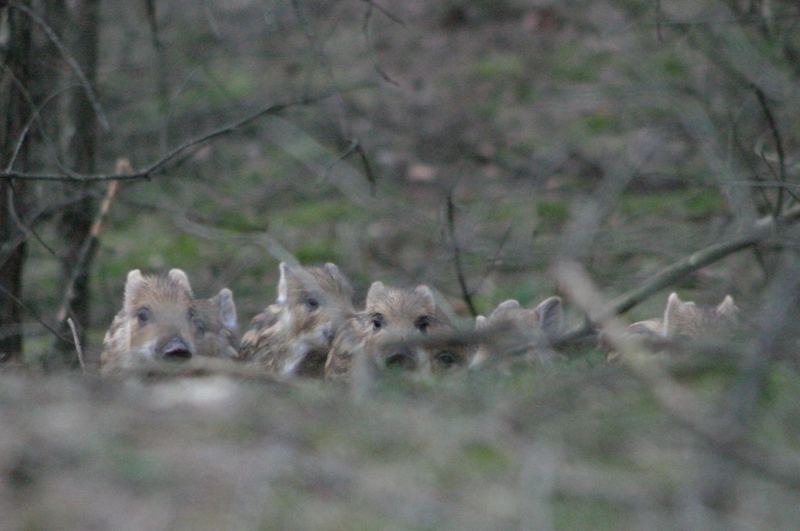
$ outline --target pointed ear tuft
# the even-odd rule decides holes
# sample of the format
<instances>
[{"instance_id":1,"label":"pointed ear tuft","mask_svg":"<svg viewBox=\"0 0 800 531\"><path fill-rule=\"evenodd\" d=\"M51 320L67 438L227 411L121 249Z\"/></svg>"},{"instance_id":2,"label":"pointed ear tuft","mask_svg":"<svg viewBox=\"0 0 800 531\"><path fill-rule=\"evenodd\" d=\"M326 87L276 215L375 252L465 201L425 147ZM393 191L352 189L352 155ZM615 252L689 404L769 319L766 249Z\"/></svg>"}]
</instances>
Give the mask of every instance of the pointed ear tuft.
<instances>
[{"instance_id":1,"label":"pointed ear tuft","mask_svg":"<svg viewBox=\"0 0 800 531\"><path fill-rule=\"evenodd\" d=\"M353 290L351 285L349 281L341 271L336 264L329 262L324 264L324 268L332 278L338 282L342 286L346 292L352 294Z\"/></svg>"},{"instance_id":2,"label":"pointed ear tuft","mask_svg":"<svg viewBox=\"0 0 800 531\"><path fill-rule=\"evenodd\" d=\"M563 321L563 307L561 297L554 296L546 299L537 305L535 309L539 319L539 324L542 330L547 336L554 337L561 333Z\"/></svg>"},{"instance_id":3,"label":"pointed ear tuft","mask_svg":"<svg viewBox=\"0 0 800 531\"><path fill-rule=\"evenodd\" d=\"M726 295L722 302L718 305L716 309L716 313L721 316L732 318L738 315L739 309L736 305L732 296L730 295Z\"/></svg>"},{"instance_id":4,"label":"pointed ear tuft","mask_svg":"<svg viewBox=\"0 0 800 531\"><path fill-rule=\"evenodd\" d=\"M291 269L289 265L282 261L279 265L279 278L276 302L278 304L285 304L288 299L288 276L290 275Z\"/></svg>"},{"instance_id":5,"label":"pointed ear tuft","mask_svg":"<svg viewBox=\"0 0 800 531\"><path fill-rule=\"evenodd\" d=\"M669 337L674 332L676 324L683 310L685 303L679 297L676 292L673 292L669 295L663 318L663 323L662 336Z\"/></svg>"},{"instance_id":6,"label":"pointed ear tuft","mask_svg":"<svg viewBox=\"0 0 800 531\"><path fill-rule=\"evenodd\" d=\"M192 289L188 277L184 271L180 269L175 268L170 270L168 274L168 278L175 283L181 287L192 297Z\"/></svg>"},{"instance_id":7,"label":"pointed ear tuft","mask_svg":"<svg viewBox=\"0 0 800 531\"><path fill-rule=\"evenodd\" d=\"M366 298L366 306L369 307L377 303L381 299L385 298L387 293L387 289L383 282L379 281L374 281L370 286Z\"/></svg>"},{"instance_id":8,"label":"pointed ear tuft","mask_svg":"<svg viewBox=\"0 0 800 531\"><path fill-rule=\"evenodd\" d=\"M501 303L494 309L490 315L489 320L493 320L501 317L509 311L518 310L522 307L517 300L509 299Z\"/></svg>"},{"instance_id":9,"label":"pointed ear tuft","mask_svg":"<svg viewBox=\"0 0 800 531\"><path fill-rule=\"evenodd\" d=\"M341 272L336 264L335 264L331 262L326 262L323 267L332 277L336 278L340 276L341 276Z\"/></svg>"},{"instance_id":10,"label":"pointed ear tuft","mask_svg":"<svg viewBox=\"0 0 800 531\"><path fill-rule=\"evenodd\" d=\"M423 303L426 307L426 310L432 312L436 310L436 304L435 297L430 287L426 285L419 285L414 289L414 293L421 297L423 299Z\"/></svg>"},{"instance_id":11,"label":"pointed ear tuft","mask_svg":"<svg viewBox=\"0 0 800 531\"><path fill-rule=\"evenodd\" d=\"M230 330L236 330L238 326L236 305L235 304L232 291L227 288L223 288L216 297L219 307L220 317L224 327Z\"/></svg>"},{"instance_id":12,"label":"pointed ear tuft","mask_svg":"<svg viewBox=\"0 0 800 531\"><path fill-rule=\"evenodd\" d=\"M138 292L145 283L144 277L139 269L134 269L128 273L124 290L124 305L126 309L132 309L133 301Z\"/></svg>"}]
</instances>

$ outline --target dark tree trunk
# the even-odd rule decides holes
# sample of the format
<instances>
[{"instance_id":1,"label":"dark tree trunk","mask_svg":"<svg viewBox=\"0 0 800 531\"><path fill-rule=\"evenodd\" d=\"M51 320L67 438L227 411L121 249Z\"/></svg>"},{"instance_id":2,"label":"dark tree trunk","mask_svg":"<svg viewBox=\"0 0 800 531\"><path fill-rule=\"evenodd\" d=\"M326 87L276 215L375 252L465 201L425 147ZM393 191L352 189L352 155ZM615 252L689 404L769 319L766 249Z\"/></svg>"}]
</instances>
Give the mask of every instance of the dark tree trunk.
<instances>
[{"instance_id":1,"label":"dark tree trunk","mask_svg":"<svg viewBox=\"0 0 800 531\"><path fill-rule=\"evenodd\" d=\"M23 271L26 255L25 234L15 220L15 214L24 215L26 187L24 183L3 181L0 184L0 362L19 361L22 356L23 341L21 328L22 309L18 303L22 298ZM22 87L29 86L31 76L30 65L32 25L27 16L17 10L9 9L6 23L10 38L5 53L2 58L5 67L0 74L0 108L3 116L0 120L0 164L4 169L14 160L14 168L26 170L29 162L27 142L16 147L32 111Z\"/></svg>"},{"instance_id":2,"label":"dark tree trunk","mask_svg":"<svg viewBox=\"0 0 800 531\"><path fill-rule=\"evenodd\" d=\"M90 296L89 273L94 253L92 248L86 257L81 256L81 250L88 237L96 208L96 201L91 194L91 185L83 184L68 185L72 194L82 195L81 199L67 207L62 213L58 228L61 241L66 245L61 270L62 286L74 285L71 295L67 301L65 317L72 317L76 324L81 344L85 339L85 329L90 325ZM68 143L69 164L76 172L92 174L95 170L97 131L97 117L85 91L77 91L74 96L68 116L74 125L74 133ZM72 52L92 86L96 86L99 31L99 0L79 0L71 17L71 30L74 37ZM54 345L64 363L71 367L78 367L78 359L74 346L56 339ZM59 334L64 337L71 337L71 332L64 318L59 324Z\"/></svg>"}]
</instances>

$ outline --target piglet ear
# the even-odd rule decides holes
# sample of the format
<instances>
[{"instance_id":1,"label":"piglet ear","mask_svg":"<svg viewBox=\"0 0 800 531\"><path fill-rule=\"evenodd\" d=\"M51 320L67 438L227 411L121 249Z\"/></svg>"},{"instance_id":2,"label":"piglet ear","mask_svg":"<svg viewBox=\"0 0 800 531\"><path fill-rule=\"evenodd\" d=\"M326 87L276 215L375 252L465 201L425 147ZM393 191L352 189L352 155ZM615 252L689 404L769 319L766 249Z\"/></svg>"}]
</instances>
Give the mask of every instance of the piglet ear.
<instances>
[{"instance_id":1,"label":"piglet ear","mask_svg":"<svg viewBox=\"0 0 800 531\"><path fill-rule=\"evenodd\" d=\"M739 312L739 309L736 305L732 296L730 295L726 295L722 302L717 306L716 311L718 315L730 318L733 318L737 316Z\"/></svg>"},{"instance_id":2,"label":"piglet ear","mask_svg":"<svg viewBox=\"0 0 800 531\"><path fill-rule=\"evenodd\" d=\"M353 290L349 281L341 271L336 264L329 262L324 264L324 268L332 278L338 282L341 285L345 292L352 294Z\"/></svg>"},{"instance_id":3,"label":"piglet ear","mask_svg":"<svg viewBox=\"0 0 800 531\"><path fill-rule=\"evenodd\" d=\"M547 336L554 337L561 333L563 321L563 308L562 301L559 297L555 296L546 299L539 304L535 309L539 319L539 324L542 330Z\"/></svg>"},{"instance_id":4,"label":"piglet ear","mask_svg":"<svg viewBox=\"0 0 800 531\"><path fill-rule=\"evenodd\" d=\"M414 290L415 294L422 298L426 311L433 313L436 308L436 304L434 295L431 289L426 285L418 285Z\"/></svg>"},{"instance_id":5,"label":"piglet ear","mask_svg":"<svg viewBox=\"0 0 800 531\"><path fill-rule=\"evenodd\" d=\"M132 309L135 298L145 283L144 277L139 269L134 269L128 273L124 290L124 305L126 309Z\"/></svg>"},{"instance_id":6,"label":"piglet ear","mask_svg":"<svg viewBox=\"0 0 800 531\"><path fill-rule=\"evenodd\" d=\"M386 297L387 293L387 289L383 282L379 281L374 281L370 286L366 298L366 307L371 307L372 306L382 299Z\"/></svg>"},{"instance_id":7,"label":"piglet ear","mask_svg":"<svg viewBox=\"0 0 800 531\"><path fill-rule=\"evenodd\" d=\"M175 268L170 270L168 274L169 279L176 284L183 288L189 296L193 295L191 286L188 277L184 271L180 269Z\"/></svg>"},{"instance_id":8,"label":"piglet ear","mask_svg":"<svg viewBox=\"0 0 800 531\"><path fill-rule=\"evenodd\" d=\"M501 302L490 314L489 320L494 320L502 317L510 311L519 310L521 307L520 303L517 300L511 299Z\"/></svg>"},{"instance_id":9,"label":"piglet ear","mask_svg":"<svg viewBox=\"0 0 800 531\"><path fill-rule=\"evenodd\" d=\"M671 335L684 310L687 303L684 303L674 291L669 295L663 318L663 326L662 335L666 337Z\"/></svg>"},{"instance_id":10,"label":"piglet ear","mask_svg":"<svg viewBox=\"0 0 800 531\"><path fill-rule=\"evenodd\" d=\"M237 312L232 291L227 288L223 288L215 298L216 298L219 309L221 320L225 328L232 330L236 330L238 325L237 318Z\"/></svg>"},{"instance_id":11,"label":"piglet ear","mask_svg":"<svg viewBox=\"0 0 800 531\"><path fill-rule=\"evenodd\" d=\"M279 267L279 277L276 304L285 304L288 299L288 286L289 278L292 274L291 266L290 266L284 262L280 262Z\"/></svg>"}]
</instances>

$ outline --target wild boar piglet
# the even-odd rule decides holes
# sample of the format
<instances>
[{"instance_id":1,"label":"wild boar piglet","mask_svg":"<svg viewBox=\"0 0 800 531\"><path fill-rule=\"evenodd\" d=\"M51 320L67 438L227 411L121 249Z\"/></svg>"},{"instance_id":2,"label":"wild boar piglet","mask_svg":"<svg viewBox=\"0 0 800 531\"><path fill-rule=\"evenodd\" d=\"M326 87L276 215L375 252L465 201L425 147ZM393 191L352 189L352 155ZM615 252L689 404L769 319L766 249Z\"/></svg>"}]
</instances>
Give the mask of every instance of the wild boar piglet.
<instances>
[{"instance_id":1,"label":"wild boar piglet","mask_svg":"<svg viewBox=\"0 0 800 531\"><path fill-rule=\"evenodd\" d=\"M144 275L137 269L128 272L124 292L123 308L118 312L104 338L104 348L101 358L101 370L104 374L133 368L139 363L153 360L184 361L196 356L235 358L238 345L236 308L232 292L226 288L210 299L195 299L187 276L181 269L171 269L167 275Z\"/></svg>"},{"instance_id":2,"label":"wild boar piglet","mask_svg":"<svg viewBox=\"0 0 800 531\"><path fill-rule=\"evenodd\" d=\"M682 301L676 292L669 295L666 307L662 318L651 319L634 323L627 328L627 333L648 336L654 335L664 338L684 338L693 339L718 338L731 330L739 321L740 311L731 295L726 295L721 303L716 306L709 306L699 305L691 301Z\"/></svg>"},{"instance_id":3,"label":"wild boar piglet","mask_svg":"<svg viewBox=\"0 0 800 531\"><path fill-rule=\"evenodd\" d=\"M563 307L560 297L549 297L532 309L522 307L518 301L512 299L502 302L488 317L480 316L476 317L476 330L485 331L490 334L478 347L470 363L470 368L477 368L489 363L498 361L504 358L504 354L515 354L526 361L547 362L553 359L554 355L549 343L561 333L563 325Z\"/></svg>"},{"instance_id":4,"label":"wild boar piglet","mask_svg":"<svg viewBox=\"0 0 800 531\"><path fill-rule=\"evenodd\" d=\"M241 359L256 363L269 373L286 376L322 377L326 360L334 337L345 321L355 313L352 301L353 290L348 280L335 264L327 263L321 267L308 267L280 263L277 301L266 308L252 320L250 327L243 337L240 352Z\"/></svg>"},{"instance_id":5,"label":"wild boar piglet","mask_svg":"<svg viewBox=\"0 0 800 531\"><path fill-rule=\"evenodd\" d=\"M665 309L662 317L635 322L626 328L624 339L641 341L650 349L657 351L664 351L668 341L680 340L713 342L727 339L741 325L739 309L731 295L726 295L720 304L713 306L700 305L690 301L682 301L676 292L669 295ZM619 357L619 353L608 345L607 339L601 337L601 344L608 349L607 360L612 361Z\"/></svg>"},{"instance_id":6,"label":"wild boar piglet","mask_svg":"<svg viewBox=\"0 0 800 531\"><path fill-rule=\"evenodd\" d=\"M425 343L426 336L433 337L437 334L446 334L454 330L438 311L433 293L428 286L421 285L412 290L389 287L376 280L369 288L366 300L365 309L347 322L336 338L327 361L325 373L328 379L342 379L350 376L355 364L361 361L372 373L389 369L440 374L446 373L465 365L466 358L463 348L454 345Z\"/></svg>"}]
</instances>

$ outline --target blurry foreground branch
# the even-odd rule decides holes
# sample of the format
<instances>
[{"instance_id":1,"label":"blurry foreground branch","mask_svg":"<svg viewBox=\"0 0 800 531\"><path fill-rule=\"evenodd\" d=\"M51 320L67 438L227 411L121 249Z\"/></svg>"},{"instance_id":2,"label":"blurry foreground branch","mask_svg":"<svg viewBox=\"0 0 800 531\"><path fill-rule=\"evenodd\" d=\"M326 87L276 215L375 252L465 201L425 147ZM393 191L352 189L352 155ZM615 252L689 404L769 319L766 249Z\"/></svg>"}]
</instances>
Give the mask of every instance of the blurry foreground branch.
<instances>
[{"instance_id":1,"label":"blurry foreground branch","mask_svg":"<svg viewBox=\"0 0 800 531\"><path fill-rule=\"evenodd\" d=\"M759 219L751 230L744 235L725 242L710 245L672 264L651 277L640 286L624 294L604 307L596 307L588 316L587 322L581 326L564 334L555 343L560 346L592 335L596 326L629 310L659 291L670 286L690 274L738 251L760 243L771 237L780 225L796 222L800 217L800 204L786 211L784 215L777 218L770 215Z\"/></svg>"},{"instance_id":2,"label":"blurry foreground branch","mask_svg":"<svg viewBox=\"0 0 800 531\"><path fill-rule=\"evenodd\" d=\"M602 321L602 329L612 347L620 352L623 365L651 392L662 409L682 425L701 438L715 451L761 475L793 489L800 490L800 461L793 452L787 450L780 452L768 453L747 442L737 433L731 431L728 420L712 414L709 405L698 399L690 389L676 382L659 362L657 357L648 352L640 343L625 337L623 324L612 317ZM589 315L602 315L604 311L602 297L583 268L575 262L560 263L557 271L558 281L568 298Z\"/></svg>"}]
</instances>

